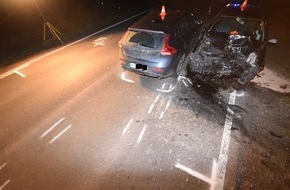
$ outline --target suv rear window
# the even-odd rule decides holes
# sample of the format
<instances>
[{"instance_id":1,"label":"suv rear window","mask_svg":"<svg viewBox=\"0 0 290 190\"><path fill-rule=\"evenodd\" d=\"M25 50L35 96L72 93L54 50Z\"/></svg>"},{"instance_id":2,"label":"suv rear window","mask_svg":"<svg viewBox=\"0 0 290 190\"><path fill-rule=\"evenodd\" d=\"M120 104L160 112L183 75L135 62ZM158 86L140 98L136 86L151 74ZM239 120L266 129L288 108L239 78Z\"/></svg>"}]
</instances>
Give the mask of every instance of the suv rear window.
<instances>
[{"instance_id":1,"label":"suv rear window","mask_svg":"<svg viewBox=\"0 0 290 190\"><path fill-rule=\"evenodd\" d=\"M140 46L148 48L161 49L162 45L164 40L165 34L161 33L151 32L145 31L141 31L129 30L126 36L126 39L124 39L125 44L131 43L133 44L137 44Z\"/></svg>"}]
</instances>

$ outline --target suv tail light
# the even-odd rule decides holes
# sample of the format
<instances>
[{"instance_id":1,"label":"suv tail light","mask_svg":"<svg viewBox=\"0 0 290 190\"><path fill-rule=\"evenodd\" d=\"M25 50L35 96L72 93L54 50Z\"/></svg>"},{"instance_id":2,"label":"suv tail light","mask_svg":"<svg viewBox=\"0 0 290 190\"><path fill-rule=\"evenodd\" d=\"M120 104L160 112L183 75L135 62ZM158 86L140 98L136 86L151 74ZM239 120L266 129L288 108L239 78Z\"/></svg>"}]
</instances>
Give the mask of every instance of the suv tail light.
<instances>
[{"instance_id":1,"label":"suv tail light","mask_svg":"<svg viewBox=\"0 0 290 190\"><path fill-rule=\"evenodd\" d=\"M173 55L176 53L176 49L175 48L170 46L168 43L169 43L169 39L170 35L168 34L167 34L165 39L165 43L161 51L161 54L166 56Z\"/></svg>"}]
</instances>

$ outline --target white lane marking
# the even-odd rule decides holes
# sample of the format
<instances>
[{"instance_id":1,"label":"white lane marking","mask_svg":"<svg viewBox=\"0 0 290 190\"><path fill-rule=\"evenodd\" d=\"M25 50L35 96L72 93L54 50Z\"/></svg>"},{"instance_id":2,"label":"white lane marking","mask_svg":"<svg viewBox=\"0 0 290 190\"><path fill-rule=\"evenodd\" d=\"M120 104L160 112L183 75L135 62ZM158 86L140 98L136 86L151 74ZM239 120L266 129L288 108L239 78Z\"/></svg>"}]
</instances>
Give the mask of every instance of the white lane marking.
<instances>
[{"instance_id":1,"label":"white lane marking","mask_svg":"<svg viewBox=\"0 0 290 190\"><path fill-rule=\"evenodd\" d=\"M216 183L216 187L215 190L223 190L224 186L226 170L227 163L228 157L229 146L230 142L231 130L233 120L233 116L231 111L229 108L227 113L225 122L224 126L224 130L222 140L219 156L218 164L217 169ZM230 105L234 105L235 104L236 96L236 91L233 91L230 95L228 104Z\"/></svg>"},{"instance_id":2,"label":"white lane marking","mask_svg":"<svg viewBox=\"0 0 290 190\"><path fill-rule=\"evenodd\" d=\"M121 75L121 79L126 82L133 83L135 83L135 81L131 80L126 78L126 74L124 70Z\"/></svg>"},{"instance_id":3,"label":"white lane marking","mask_svg":"<svg viewBox=\"0 0 290 190\"><path fill-rule=\"evenodd\" d=\"M164 99L161 99L159 105L155 114L156 114L160 111L162 106L163 106L164 103Z\"/></svg>"},{"instance_id":4,"label":"white lane marking","mask_svg":"<svg viewBox=\"0 0 290 190\"><path fill-rule=\"evenodd\" d=\"M4 78L22 69L30 65L26 63L27 64L20 65L20 66L13 69L5 73L0 75L0 79Z\"/></svg>"},{"instance_id":5,"label":"white lane marking","mask_svg":"<svg viewBox=\"0 0 290 190\"><path fill-rule=\"evenodd\" d=\"M160 97L160 93L155 99L154 103L155 102L156 103Z\"/></svg>"},{"instance_id":6,"label":"white lane marking","mask_svg":"<svg viewBox=\"0 0 290 190\"><path fill-rule=\"evenodd\" d=\"M164 111L161 112L159 119L162 119L165 113L169 107L171 103L172 99L171 101L171 98L170 98L167 103L165 108Z\"/></svg>"},{"instance_id":7,"label":"white lane marking","mask_svg":"<svg viewBox=\"0 0 290 190\"><path fill-rule=\"evenodd\" d=\"M187 88L188 86L184 80L182 80L183 83Z\"/></svg>"},{"instance_id":8,"label":"white lane marking","mask_svg":"<svg viewBox=\"0 0 290 190\"><path fill-rule=\"evenodd\" d=\"M68 126L56 136L48 143L51 144L62 135L73 125L70 125Z\"/></svg>"},{"instance_id":9,"label":"white lane marking","mask_svg":"<svg viewBox=\"0 0 290 190\"><path fill-rule=\"evenodd\" d=\"M5 163L0 166L0 170L2 170L7 164L7 162Z\"/></svg>"},{"instance_id":10,"label":"white lane marking","mask_svg":"<svg viewBox=\"0 0 290 190\"><path fill-rule=\"evenodd\" d=\"M147 127L147 125L145 125L142 129L142 130L138 138L138 141L136 142L140 143L144 135L145 131Z\"/></svg>"},{"instance_id":11,"label":"white lane marking","mask_svg":"<svg viewBox=\"0 0 290 190\"><path fill-rule=\"evenodd\" d=\"M64 49L74 45L91 37L98 34L110 29L121 24L126 22L147 12L154 8L155 7L153 7L133 16L116 23L103 29L93 33L87 36L69 44L60 48L45 54L41 56L29 61L23 65L19 67L19 68L26 67L31 64L43 58L48 57L48 56L58 52ZM14 73L14 70L19 70L17 66L17 68L0 75L0 79L4 78Z\"/></svg>"},{"instance_id":12,"label":"white lane marking","mask_svg":"<svg viewBox=\"0 0 290 190\"><path fill-rule=\"evenodd\" d=\"M163 110L160 115L159 119L162 119L165 113Z\"/></svg>"},{"instance_id":13,"label":"white lane marking","mask_svg":"<svg viewBox=\"0 0 290 190\"><path fill-rule=\"evenodd\" d=\"M26 76L18 70L15 70L14 73L22 77L22 78L26 78Z\"/></svg>"},{"instance_id":14,"label":"white lane marking","mask_svg":"<svg viewBox=\"0 0 290 190\"><path fill-rule=\"evenodd\" d=\"M183 76L179 76L178 79L179 82L181 79L184 79L192 85L193 84L191 80L188 78Z\"/></svg>"},{"instance_id":15,"label":"white lane marking","mask_svg":"<svg viewBox=\"0 0 290 190\"><path fill-rule=\"evenodd\" d=\"M189 174L194 177L206 182L210 184L212 183L211 179L205 176L204 175L192 170L192 169L189 168L185 166L178 163L174 166L177 168Z\"/></svg>"},{"instance_id":16,"label":"white lane marking","mask_svg":"<svg viewBox=\"0 0 290 190\"><path fill-rule=\"evenodd\" d=\"M170 98L167 103L165 109L165 111L168 109L171 104L172 98Z\"/></svg>"},{"instance_id":17,"label":"white lane marking","mask_svg":"<svg viewBox=\"0 0 290 190\"><path fill-rule=\"evenodd\" d=\"M213 161L212 173L211 178L211 185L210 190L215 190L216 182L217 168L217 163L215 159Z\"/></svg>"},{"instance_id":18,"label":"white lane marking","mask_svg":"<svg viewBox=\"0 0 290 190\"><path fill-rule=\"evenodd\" d=\"M126 126L123 130L122 135L124 135L127 131L129 127L132 123L133 122L133 118L132 117Z\"/></svg>"},{"instance_id":19,"label":"white lane marking","mask_svg":"<svg viewBox=\"0 0 290 190\"><path fill-rule=\"evenodd\" d=\"M107 38L105 37L101 37L99 38L95 40L94 39L93 46L93 47L100 46L98 45L104 46L105 44L104 43Z\"/></svg>"},{"instance_id":20,"label":"white lane marking","mask_svg":"<svg viewBox=\"0 0 290 190\"><path fill-rule=\"evenodd\" d=\"M174 84L174 86L171 84L168 90L158 89L156 90L158 91L166 93L168 93L174 90L176 86Z\"/></svg>"},{"instance_id":21,"label":"white lane marking","mask_svg":"<svg viewBox=\"0 0 290 190\"><path fill-rule=\"evenodd\" d=\"M151 113L155 105L154 104L153 102L150 106L149 111L148 109L148 114L152 114Z\"/></svg>"},{"instance_id":22,"label":"white lane marking","mask_svg":"<svg viewBox=\"0 0 290 190\"><path fill-rule=\"evenodd\" d=\"M9 184L10 180L9 178L1 187L0 185L0 190L4 189L5 186Z\"/></svg>"},{"instance_id":23,"label":"white lane marking","mask_svg":"<svg viewBox=\"0 0 290 190\"><path fill-rule=\"evenodd\" d=\"M51 127L40 136L40 140L41 139L45 136L57 126L66 118L63 118L61 119L57 122Z\"/></svg>"}]
</instances>

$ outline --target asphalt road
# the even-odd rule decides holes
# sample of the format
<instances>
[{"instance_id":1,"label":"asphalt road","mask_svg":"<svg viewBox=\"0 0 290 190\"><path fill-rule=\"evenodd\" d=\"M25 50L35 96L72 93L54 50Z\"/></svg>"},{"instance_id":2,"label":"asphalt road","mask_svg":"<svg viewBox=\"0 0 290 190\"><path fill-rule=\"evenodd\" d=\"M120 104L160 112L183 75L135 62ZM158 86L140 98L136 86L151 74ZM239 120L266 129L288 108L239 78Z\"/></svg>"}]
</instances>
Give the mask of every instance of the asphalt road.
<instances>
[{"instance_id":1,"label":"asphalt road","mask_svg":"<svg viewBox=\"0 0 290 190\"><path fill-rule=\"evenodd\" d=\"M200 105L204 100L193 93L189 79L171 79L161 80L137 76L122 70L118 62L118 41L125 31L125 27L120 29L113 29L68 46L62 49L56 49L26 60L1 75L1 98L1 158L1 189L112 189L116 188L127 189L163 189L196 188L203 189L214 188L217 174L217 161L220 155L220 147L222 142L223 126L226 116L226 111L219 105ZM220 107L222 113L215 113L216 107Z\"/></svg>"},{"instance_id":2,"label":"asphalt road","mask_svg":"<svg viewBox=\"0 0 290 190\"><path fill-rule=\"evenodd\" d=\"M257 85L253 83L242 93L231 90L212 91L206 86L194 83L189 79L171 79L161 80L138 76L121 70L118 60L118 42L127 27L126 24L92 36L79 42L40 54L0 70L0 158L0 190L19 189L139 189L273 189L287 189L290 180L287 170L289 162L289 135L286 134L289 126L289 109L284 102L285 95ZM228 110L229 104L238 106L232 106ZM259 129L263 129L260 136Z\"/></svg>"}]
</instances>

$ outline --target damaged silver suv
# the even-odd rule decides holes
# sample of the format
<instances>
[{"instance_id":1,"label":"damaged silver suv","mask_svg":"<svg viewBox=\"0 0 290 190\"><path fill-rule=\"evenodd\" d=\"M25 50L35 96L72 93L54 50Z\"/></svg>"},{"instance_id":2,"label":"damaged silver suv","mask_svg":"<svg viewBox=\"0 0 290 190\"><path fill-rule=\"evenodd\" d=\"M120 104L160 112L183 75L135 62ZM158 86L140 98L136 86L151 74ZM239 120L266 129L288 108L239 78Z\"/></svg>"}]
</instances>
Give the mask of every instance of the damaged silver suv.
<instances>
[{"instance_id":1,"label":"damaged silver suv","mask_svg":"<svg viewBox=\"0 0 290 190\"><path fill-rule=\"evenodd\" d=\"M233 79L238 81L238 83L244 85L250 81L264 68L265 62L265 50L267 45L271 43L276 44L276 39L268 40L267 35L267 22L260 7L243 4L228 4L215 18L206 31L204 36L201 42L195 51L191 53L189 68L195 77L204 81L210 81L224 79Z\"/></svg>"},{"instance_id":2,"label":"damaged silver suv","mask_svg":"<svg viewBox=\"0 0 290 190\"><path fill-rule=\"evenodd\" d=\"M198 43L202 36L202 21L198 19L192 14L186 12L174 10L165 11L164 5L160 11L152 11L139 20L131 26L119 42L119 52L120 62L123 68L139 74L153 77L164 78L171 76L179 76L184 69L184 61L191 51Z\"/></svg>"}]
</instances>

